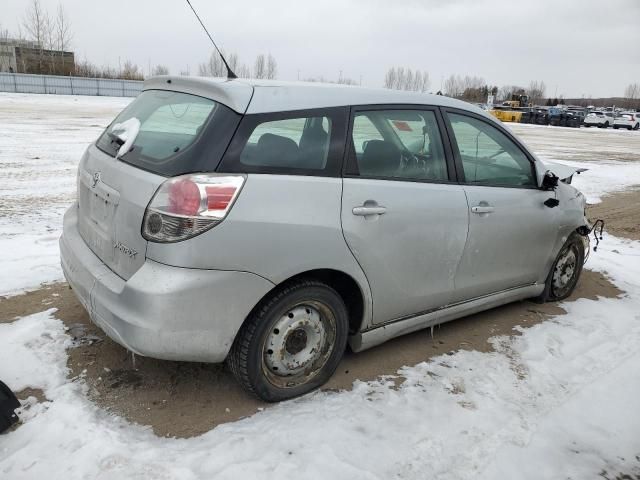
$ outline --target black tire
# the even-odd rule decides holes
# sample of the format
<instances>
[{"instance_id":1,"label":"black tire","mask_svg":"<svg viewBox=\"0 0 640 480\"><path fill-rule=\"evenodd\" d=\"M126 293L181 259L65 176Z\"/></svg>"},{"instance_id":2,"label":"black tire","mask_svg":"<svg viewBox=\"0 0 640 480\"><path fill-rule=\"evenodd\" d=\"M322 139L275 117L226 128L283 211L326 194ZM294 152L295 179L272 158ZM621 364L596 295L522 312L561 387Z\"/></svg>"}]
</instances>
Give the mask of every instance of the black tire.
<instances>
[{"instance_id":1,"label":"black tire","mask_svg":"<svg viewBox=\"0 0 640 480\"><path fill-rule=\"evenodd\" d=\"M606 123L605 121L604 128L608 128L610 125L608 121ZM614 128L616 128L615 126Z\"/></svg>"},{"instance_id":2,"label":"black tire","mask_svg":"<svg viewBox=\"0 0 640 480\"><path fill-rule=\"evenodd\" d=\"M613 129L618 129L619 127L615 125L614 124Z\"/></svg>"},{"instance_id":3,"label":"black tire","mask_svg":"<svg viewBox=\"0 0 640 480\"><path fill-rule=\"evenodd\" d=\"M633 130L639 130L640 128L640 123L636 124L633 128Z\"/></svg>"},{"instance_id":4,"label":"black tire","mask_svg":"<svg viewBox=\"0 0 640 480\"><path fill-rule=\"evenodd\" d=\"M268 402L276 402L303 395L321 386L332 376L345 351L348 333L348 313L343 300L333 288L321 282L313 280L301 280L284 286L258 305L246 320L237 335L227 358L227 364L240 384L248 393Z\"/></svg>"},{"instance_id":5,"label":"black tire","mask_svg":"<svg viewBox=\"0 0 640 480\"><path fill-rule=\"evenodd\" d=\"M570 296L573 292L576 286L580 276L584 262L585 250L585 245L583 239L579 234L574 232L569 237L561 249L553 263L545 283L545 288L539 297L534 300L541 302L560 301ZM568 270L571 270L569 277L566 277Z\"/></svg>"}]
</instances>

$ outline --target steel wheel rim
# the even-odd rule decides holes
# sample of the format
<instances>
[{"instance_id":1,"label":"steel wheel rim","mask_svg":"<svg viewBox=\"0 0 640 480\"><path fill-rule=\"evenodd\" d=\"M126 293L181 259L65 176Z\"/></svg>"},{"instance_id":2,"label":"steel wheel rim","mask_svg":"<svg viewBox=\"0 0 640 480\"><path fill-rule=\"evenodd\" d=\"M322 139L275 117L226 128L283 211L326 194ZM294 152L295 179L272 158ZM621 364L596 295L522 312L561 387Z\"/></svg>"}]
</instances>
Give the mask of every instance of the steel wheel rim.
<instances>
[{"instance_id":1,"label":"steel wheel rim","mask_svg":"<svg viewBox=\"0 0 640 480\"><path fill-rule=\"evenodd\" d=\"M556 297L564 296L571 288L578 270L578 254L577 249L573 244L564 250L559 257L554 268L552 279L552 286L553 292Z\"/></svg>"},{"instance_id":2,"label":"steel wheel rim","mask_svg":"<svg viewBox=\"0 0 640 480\"><path fill-rule=\"evenodd\" d=\"M333 351L336 337L336 319L330 308L321 302L311 301L305 301L294 305L286 310L271 327L265 338L262 355L262 368L266 378L273 385L280 388L292 388L307 383L319 373L326 364Z\"/></svg>"}]
</instances>

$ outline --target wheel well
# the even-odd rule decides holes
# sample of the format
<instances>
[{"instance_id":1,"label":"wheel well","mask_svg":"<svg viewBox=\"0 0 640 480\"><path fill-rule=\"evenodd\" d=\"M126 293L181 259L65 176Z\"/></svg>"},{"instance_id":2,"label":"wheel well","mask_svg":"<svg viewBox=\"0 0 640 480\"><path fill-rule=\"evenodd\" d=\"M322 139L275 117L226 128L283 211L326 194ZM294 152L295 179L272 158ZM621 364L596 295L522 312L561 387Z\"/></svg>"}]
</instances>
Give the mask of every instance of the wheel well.
<instances>
[{"instance_id":1,"label":"wheel well","mask_svg":"<svg viewBox=\"0 0 640 480\"><path fill-rule=\"evenodd\" d=\"M303 279L312 279L320 281L333 288L340 295L344 302L348 312L349 318L349 329L350 333L354 333L358 331L362 324L364 312L364 298L361 289L355 280L349 275L340 271L329 269L318 269L300 273L280 283L274 290L281 288L284 285ZM265 296L265 298L273 294L273 290Z\"/></svg>"}]
</instances>

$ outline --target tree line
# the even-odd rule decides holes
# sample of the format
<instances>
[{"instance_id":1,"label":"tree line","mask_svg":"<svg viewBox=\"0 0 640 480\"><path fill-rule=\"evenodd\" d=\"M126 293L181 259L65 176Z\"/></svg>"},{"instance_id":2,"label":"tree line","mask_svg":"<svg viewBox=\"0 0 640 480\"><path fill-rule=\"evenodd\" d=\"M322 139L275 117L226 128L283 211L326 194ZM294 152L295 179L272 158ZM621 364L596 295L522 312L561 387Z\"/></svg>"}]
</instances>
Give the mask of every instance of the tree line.
<instances>
[{"instance_id":1,"label":"tree line","mask_svg":"<svg viewBox=\"0 0 640 480\"><path fill-rule=\"evenodd\" d=\"M257 55L253 63L252 68L246 64L239 61L239 57L235 52L228 55L223 52L230 69L240 78L271 79L275 79L277 75L277 62L274 56L270 53ZM200 76L217 77L227 77L227 71L221 56L214 50L207 61L199 65L198 72Z\"/></svg>"}]
</instances>

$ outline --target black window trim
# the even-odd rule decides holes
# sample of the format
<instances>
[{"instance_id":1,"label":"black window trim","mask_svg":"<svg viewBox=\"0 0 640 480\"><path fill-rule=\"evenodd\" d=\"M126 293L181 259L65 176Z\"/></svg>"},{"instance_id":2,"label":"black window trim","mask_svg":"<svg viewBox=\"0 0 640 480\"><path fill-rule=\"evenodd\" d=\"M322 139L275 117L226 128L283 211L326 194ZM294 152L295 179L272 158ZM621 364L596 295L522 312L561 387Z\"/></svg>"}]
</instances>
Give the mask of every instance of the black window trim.
<instances>
[{"instance_id":1,"label":"black window trim","mask_svg":"<svg viewBox=\"0 0 640 480\"><path fill-rule=\"evenodd\" d=\"M214 171L221 173L237 173L309 176L320 177L335 177L340 178L343 165L343 154L345 147L348 116L348 107L324 107L318 108L251 114L245 114L241 120L233 138L221 160ZM274 121L313 117L329 117L332 122L326 166L322 169L317 169L282 167L251 165L245 165L240 162L240 155L254 129L260 124Z\"/></svg>"},{"instance_id":2,"label":"black window trim","mask_svg":"<svg viewBox=\"0 0 640 480\"><path fill-rule=\"evenodd\" d=\"M448 138L448 133L445 128L445 123L441 112L437 105L419 104L368 104L366 105L355 105L350 108L350 112L348 124L348 128L345 139L344 157L342 173L344 178L379 180L402 182L437 184L458 184L455 164L450 142ZM389 110L407 110L430 111L434 113L439 131L442 145L444 150L448 180L422 179L403 178L393 177L363 175L352 173L356 168L355 148L352 136L355 115L360 112L373 111L387 111Z\"/></svg>"},{"instance_id":3,"label":"black window trim","mask_svg":"<svg viewBox=\"0 0 640 480\"><path fill-rule=\"evenodd\" d=\"M447 132L448 139L453 156L457 174L458 183L471 186L485 187L512 188L533 190L540 190L537 181L536 160L527 149L506 127L472 111L450 107L440 107ZM492 183L478 183L466 182L462 161L453 129L448 115L449 113L456 114L473 118L495 128L506 136L523 154L529 160L535 185L515 185Z\"/></svg>"}]
</instances>

